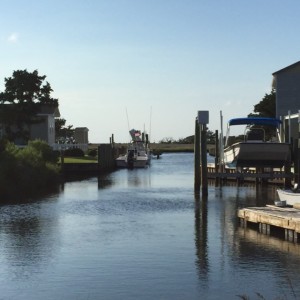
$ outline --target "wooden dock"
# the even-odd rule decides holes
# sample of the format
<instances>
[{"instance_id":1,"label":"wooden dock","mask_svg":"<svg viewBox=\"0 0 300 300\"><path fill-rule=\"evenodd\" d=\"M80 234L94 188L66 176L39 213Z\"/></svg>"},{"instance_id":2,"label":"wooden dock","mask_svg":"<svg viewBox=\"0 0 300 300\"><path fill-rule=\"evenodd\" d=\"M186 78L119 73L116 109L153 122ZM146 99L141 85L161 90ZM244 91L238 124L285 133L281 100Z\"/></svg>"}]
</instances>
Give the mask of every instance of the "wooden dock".
<instances>
[{"instance_id":1,"label":"wooden dock","mask_svg":"<svg viewBox=\"0 0 300 300\"><path fill-rule=\"evenodd\" d=\"M293 179L295 175L291 172L288 173L283 170L285 169L273 168L269 168L259 169L253 168L241 169L226 167L222 170L215 168L215 163L209 163L207 167L207 175L209 179L214 179L226 181L227 180L242 182L246 181L271 183L276 184L283 184L285 179Z\"/></svg>"},{"instance_id":2,"label":"wooden dock","mask_svg":"<svg viewBox=\"0 0 300 300\"><path fill-rule=\"evenodd\" d=\"M279 231L283 231L285 239L292 242L296 242L300 241L300 210L292 207L277 207L272 205L268 205L265 207L254 207L239 209L238 212L238 216L241 222L241 225L245 227L255 224L258 228L261 233L269 235Z\"/></svg>"}]
</instances>

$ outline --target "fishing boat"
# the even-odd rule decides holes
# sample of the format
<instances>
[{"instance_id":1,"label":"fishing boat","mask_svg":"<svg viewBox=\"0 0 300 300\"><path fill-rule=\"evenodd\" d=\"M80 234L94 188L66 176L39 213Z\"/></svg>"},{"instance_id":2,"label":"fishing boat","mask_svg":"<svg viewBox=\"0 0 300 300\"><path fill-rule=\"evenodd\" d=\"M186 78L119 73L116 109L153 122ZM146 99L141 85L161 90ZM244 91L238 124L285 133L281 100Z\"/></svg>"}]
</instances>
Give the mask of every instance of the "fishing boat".
<instances>
[{"instance_id":1,"label":"fishing boat","mask_svg":"<svg viewBox=\"0 0 300 300\"><path fill-rule=\"evenodd\" d=\"M145 142L140 131L138 130L133 129L129 131L131 137L131 141L127 146L127 150L125 154L119 156L116 160L116 166L122 168L144 168L150 165L151 157L150 148L149 150L148 144L147 137Z\"/></svg>"},{"instance_id":2,"label":"fishing boat","mask_svg":"<svg viewBox=\"0 0 300 300\"><path fill-rule=\"evenodd\" d=\"M227 166L234 167L267 167L282 168L287 162L291 161L290 144L281 142L281 136L280 138L279 128L281 124L281 120L275 118L257 117L250 117L246 118L237 118L229 120L227 127L227 131L224 149L224 161ZM244 125L245 127L244 133L238 137L242 138L237 142L235 137L230 136L230 132L231 126ZM265 129L272 127L275 135L267 140L266 139Z\"/></svg>"},{"instance_id":3,"label":"fishing boat","mask_svg":"<svg viewBox=\"0 0 300 300\"><path fill-rule=\"evenodd\" d=\"M300 190L296 187L292 189L277 189L277 193L280 200L280 201L285 203L288 205L294 205L297 203L299 203L300 205Z\"/></svg>"}]
</instances>

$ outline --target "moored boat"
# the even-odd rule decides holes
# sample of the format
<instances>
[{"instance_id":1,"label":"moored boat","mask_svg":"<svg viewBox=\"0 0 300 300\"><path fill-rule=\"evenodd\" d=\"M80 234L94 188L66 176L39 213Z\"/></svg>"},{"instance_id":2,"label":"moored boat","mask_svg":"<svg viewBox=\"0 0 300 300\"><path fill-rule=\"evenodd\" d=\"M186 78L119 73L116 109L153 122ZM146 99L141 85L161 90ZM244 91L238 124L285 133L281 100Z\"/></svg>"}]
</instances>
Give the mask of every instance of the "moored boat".
<instances>
[{"instance_id":1,"label":"moored boat","mask_svg":"<svg viewBox=\"0 0 300 300\"><path fill-rule=\"evenodd\" d=\"M296 190L290 189L277 189L277 193L280 200L281 201L286 201L284 202L288 205L291 205L300 204L300 190L294 189Z\"/></svg>"},{"instance_id":2,"label":"moored boat","mask_svg":"<svg viewBox=\"0 0 300 300\"><path fill-rule=\"evenodd\" d=\"M281 123L281 120L274 118L250 117L248 118L238 118L232 119L228 122L226 138L224 150L224 161L227 166L238 167L282 167L291 160L290 148L290 144L281 142L279 131L279 127ZM230 127L236 125L242 125L246 126L243 136L243 140L236 142L230 143L233 137L230 137ZM272 127L276 135L266 141L265 126Z\"/></svg>"},{"instance_id":3,"label":"moored boat","mask_svg":"<svg viewBox=\"0 0 300 300\"><path fill-rule=\"evenodd\" d=\"M129 131L132 141L127 146L127 150L125 154L121 155L115 160L116 162L116 166L122 168L142 168L146 167L150 165L151 157L150 148L149 150L147 138L145 143L144 139L140 136L142 136L140 131L133 129Z\"/></svg>"}]
</instances>

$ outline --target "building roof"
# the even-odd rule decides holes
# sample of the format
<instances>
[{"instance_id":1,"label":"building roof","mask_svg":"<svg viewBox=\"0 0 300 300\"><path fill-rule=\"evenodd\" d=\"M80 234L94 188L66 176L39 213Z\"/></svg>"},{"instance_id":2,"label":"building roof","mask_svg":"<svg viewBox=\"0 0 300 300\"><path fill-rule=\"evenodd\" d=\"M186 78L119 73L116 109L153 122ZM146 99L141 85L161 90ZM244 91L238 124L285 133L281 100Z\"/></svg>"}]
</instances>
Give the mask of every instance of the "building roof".
<instances>
[{"instance_id":1,"label":"building roof","mask_svg":"<svg viewBox=\"0 0 300 300\"><path fill-rule=\"evenodd\" d=\"M90 130L86 127L76 127L75 130L78 130L85 131L83 130L88 131Z\"/></svg>"},{"instance_id":2,"label":"building roof","mask_svg":"<svg viewBox=\"0 0 300 300\"><path fill-rule=\"evenodd\" d=\"M41 116L42 115L54 115L55 119L56 118L60 117L60 112L58 106L49 105L45 104L47 105L40 105L39 110L37 114ZM12 105L14 104L6 103L8 104L4 103L6 104L0 104L0 111L2 107L7 107ZM17 105L16 103L15 105Z\"/></svg>"},{"instance_id":3,"label":"building roof","mask_svg":"<svg viewBox=\"0 0 300 300\"><path fill-rule=\"evenodd\" d=\"M273 73L272 74L273 76L278 74L279 73L287 71L297 66L300 66L300 61L297 62L288 66Z\"/></svg>"},{"instance_id":4,"label":"building roof","mask_svg":"<svg viewBox=\"0 0 300 300\"><path fill-rule=\"evenodd\" d=\"M52 115L53 113L54 117L59 118L60 116L60 112L57 106L49 105L43 105L40 107L40 111L39 114L40 114L46 115L44 114Z\"/></svg>"},{"instance_id":5,"label":"building roof","mask_svg":"<svg viewBox=\"0 0 300 300\"><path fill-rule=\"evenodd\" d=\"M277 74L285 72L290 70L296 67L299 67L300 65L300 61L297 62L288 66L273 73L272 72L273 77L272 82L272 88L275 89L276 89L277 79Z\"/></svg>"}]
</instances>

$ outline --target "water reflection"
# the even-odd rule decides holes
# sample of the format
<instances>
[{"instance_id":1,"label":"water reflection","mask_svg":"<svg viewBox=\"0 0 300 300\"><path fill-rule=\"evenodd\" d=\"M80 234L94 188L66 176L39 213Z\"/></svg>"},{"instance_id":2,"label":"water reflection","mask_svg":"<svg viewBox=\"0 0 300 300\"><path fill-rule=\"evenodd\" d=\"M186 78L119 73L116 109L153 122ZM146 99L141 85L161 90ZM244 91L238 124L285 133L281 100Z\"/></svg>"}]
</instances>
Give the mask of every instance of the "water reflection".
<instances>
[{"instance_id":1,"label":"water reflection","mask_svg":"<svg viewBox=\"0 0 300 300\"><path fill-rule=\"evenodd\" d=\"M140 187L144 188L151 187L151 168L141 168L137 169L122 169L118 170L112 175L115 181L118 185L118 186L127 187L131 187L135 188Z\"/></svg>"},{"instance_id":2,"label":"water reflection","mask_svg":"<svg viewBox=\"0 0 300 300\"><path fill-rule=\"evenodd\" d=\"M106 175L102 175L97 177L98 183L98 189L102 189L111 187L113 184L113 180L111 178L110 174L104 174Z\"/></svg>"},{"instance_id":3,"label":"water reflection","mask_svg":"<svg viewBox=\"0 0 300 300\"><path fill-rule=\"evenodd\" d=\"M238 227L236 232L238 241L240 241L238 249L238 253L243 254L243 258L251 255L252 259L254 254L259 252L261 256L261 251L266 251L270 253L278 252L279 253L287 253L285 254L300 256L300 244L288 242L283 239L261 233L256 230L247 228ZM259 247L259 249L256 248L256 251L252 251L254 247ZM250 250L248 250L250 246Z\"/></svg>"},{"instance_id":4,"label":"water reflection","mask_svg":"<svg viewBox=\"0 0 300 300\"><path fill-rule=\"evenodd\" d=\"M208 220L207 219L207 196L203 196L200 200L200 194L196 192L194 196L195 198L195 236L196 258L197 256L196 264L200 279L202 284L207 281L207 277L209 272L208 253L208 239L207 237L208 233L207 224Z\"/></svg>"},{"instance_id":5,"label":"water reflection","mask_svg":"<svg viewBox=\"0 0 300 300\"><path fill-rule=\"evenodd\" d=\"M287 289L284 293L286 299L298 299L297 295L300 295L300 289L298 283L300 279L299 269L300 245L296 243L292 243L276 237L259 233L255 230L247 228L238 228L236 232L237 237L236 238L235 251L236 255L233 257L234 263L238 265L242 268L247 268L247 272L255 272L255 265L263 265L267 273L274 273L270 276L276 276L277 284L283 289ZM249 267L254 263L253 267Z\"/></svg>"},{"instance_id":6,"label":"water reflection","mask_svg":"<svg viewBox=\"0 0 300 300\"><path fill-rule=\"evenodd\" d=\"M59 237L55 229L57 225L57 219L52 216L50 220L44 213L44 207L39 203L29 204L4 206L0 208L0 252L4 255L12 277L18 279L23 278L27 278L43 270L44 264L48 264L59 244ZM2 269L6 263L2 263L1 265Z\"/></svg>"}]
</instances>

